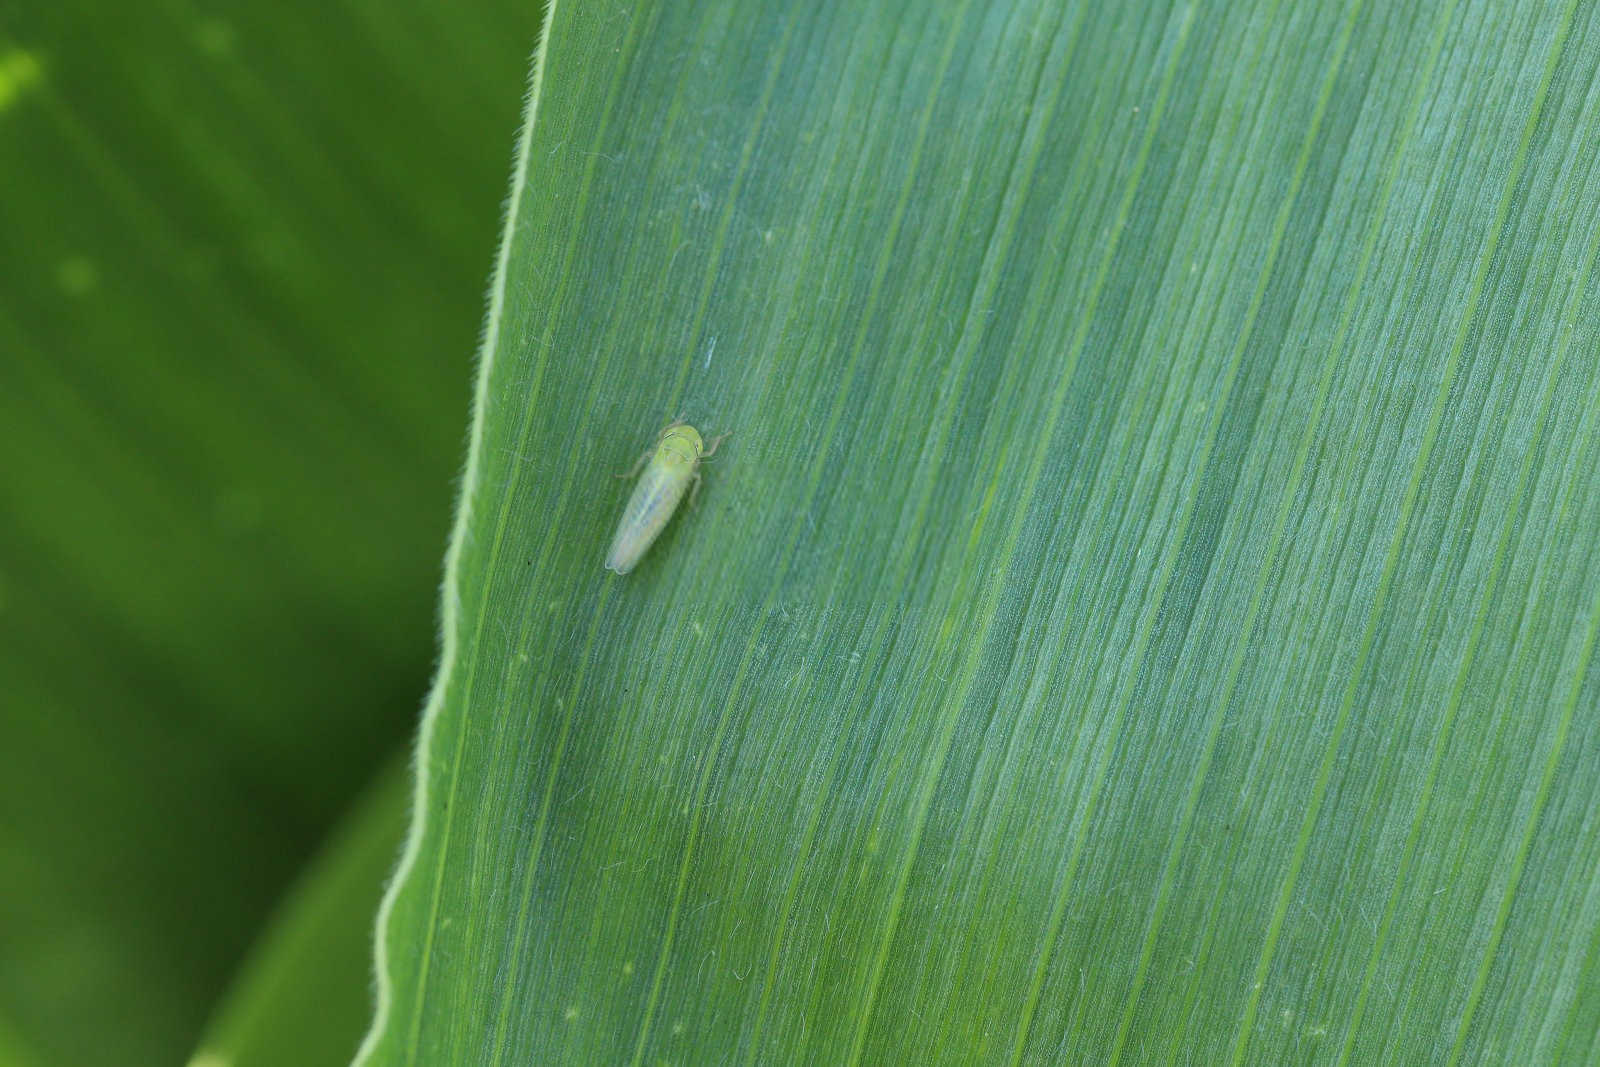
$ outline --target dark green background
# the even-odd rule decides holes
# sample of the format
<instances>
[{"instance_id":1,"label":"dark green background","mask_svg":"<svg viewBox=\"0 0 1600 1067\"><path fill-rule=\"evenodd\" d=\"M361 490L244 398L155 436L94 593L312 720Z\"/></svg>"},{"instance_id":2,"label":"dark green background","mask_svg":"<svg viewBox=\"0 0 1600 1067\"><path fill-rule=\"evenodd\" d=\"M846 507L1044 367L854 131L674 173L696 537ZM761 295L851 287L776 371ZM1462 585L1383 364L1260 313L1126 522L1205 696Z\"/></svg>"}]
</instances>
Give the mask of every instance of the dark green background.
<instances>
[{"instance_id":1,"label":"dark green background","mask_svg":"<svg viewBox=\"0 0 1600 1067\"><path fill-rule=\"evenodd\" d=\"M0 1063L180 1063L286 887L378 767L405 744L428 681L437 579L468 411L470 371L539 4L488 0L442 5L418 0L195 3L0 2L0 883Z\"/></svg>"}]
</instances>

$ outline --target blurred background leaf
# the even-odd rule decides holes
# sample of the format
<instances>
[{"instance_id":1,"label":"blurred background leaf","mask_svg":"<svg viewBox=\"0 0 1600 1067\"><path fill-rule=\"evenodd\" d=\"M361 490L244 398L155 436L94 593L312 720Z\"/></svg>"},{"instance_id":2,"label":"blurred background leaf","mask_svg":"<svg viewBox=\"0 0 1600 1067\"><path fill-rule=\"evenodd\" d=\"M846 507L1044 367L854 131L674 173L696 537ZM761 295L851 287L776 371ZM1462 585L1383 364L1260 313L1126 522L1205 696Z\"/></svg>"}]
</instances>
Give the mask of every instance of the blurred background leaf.
<instances>
[{"instance_id":1,"label":"blurred background leaf","mask_svg":"<svg viewBox=\"0 0 1600 1067\"><path fill-rule=\"evenodd\" d=\"M351 1062L371 1013L371 921L405 831L411 767L396 759L367 790L305 871L273 917L208 1028L190 1067L340 1067Z\"/></svg>"},{"instance_id":2,"label":"blurred background leaf","mask_svg":"<svg viewBox=\"0 0 1600 1067\"><path fill-rule=\"evenodd\" d=\"M1421 3L790 2L557 4L501 271L463 513L446 592L446 669L423 732L423 815L384 925L386 1010L369 1046L372 1064L628 1063L1320 1063L1592 1062L1600 1008L1600 685L1592 658L1600 615L1600 291L1600 8L1573 0ZM737 431L707 475L707 493L627 579L599 567L628 488L610 478L679 410L707 431Z\"/></svg>"},{"instance_id":3,"label":"blurred background leaf","mask_svg":"<svg viewBox=\"0 0 1600 1067\"><path fill-rule=\"evenodd\" d=\"M344 808L411 731L434 653L437 574L468 407L470 366L538 4L495 0L456 5L370 0L127 4L0 0L0 518L0 1049L26 1049L38 1064L179 1063L273 905Z\"/></svg>"}]
</instances>

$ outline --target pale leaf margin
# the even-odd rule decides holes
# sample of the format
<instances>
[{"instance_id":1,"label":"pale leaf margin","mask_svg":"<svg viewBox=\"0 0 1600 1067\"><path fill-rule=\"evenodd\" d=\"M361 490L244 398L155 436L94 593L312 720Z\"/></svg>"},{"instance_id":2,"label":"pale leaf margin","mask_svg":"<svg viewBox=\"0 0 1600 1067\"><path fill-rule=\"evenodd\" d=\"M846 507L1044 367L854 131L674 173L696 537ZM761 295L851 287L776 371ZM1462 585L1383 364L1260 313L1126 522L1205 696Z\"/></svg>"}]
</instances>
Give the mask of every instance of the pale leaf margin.
<instances>
[{"instance_id":1,"label":"pale leaf margin","mask_svg":"<svg viewBox=\"0 0 1600 1067\"><path fill-rule=\"evenodd\" d=\"M479 491L483 464L484 415L488 407L488 389L496 357L504 308L511 248L525 191L528 158L541 98L549 35L558 0L545 0L514 154L510 192L502 210L503 222L477 358L466 465L458 492L454 522L445 557L440 602L440 656L422 716L413 762L413 791L410 822L399 862L384 892L375 921L374 944L375 1004L372 1022L353 1061L357 1067L368 1064L388 1027L394 997L388 950L389 929L398 896L411 877L427 831L428 785L431 743L458 657L462 551Z\"/></svg>"}]
</instances>

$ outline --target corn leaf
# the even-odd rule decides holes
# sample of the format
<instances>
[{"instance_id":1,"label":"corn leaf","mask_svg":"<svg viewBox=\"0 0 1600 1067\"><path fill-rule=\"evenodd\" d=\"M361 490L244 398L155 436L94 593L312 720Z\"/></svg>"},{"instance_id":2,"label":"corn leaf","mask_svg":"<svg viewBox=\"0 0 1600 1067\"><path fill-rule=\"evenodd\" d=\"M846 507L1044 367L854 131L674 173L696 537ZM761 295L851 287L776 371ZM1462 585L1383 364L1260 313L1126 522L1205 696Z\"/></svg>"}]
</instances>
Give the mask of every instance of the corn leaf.
<instances>
[{"instance_id":1,"label":"corn leaf","mask_svg":"<svg viewBox=\"0 0 1600 1067\"><path fill-rule=\"evenodd\" d=\"M1587 1063L1600 1019L1600 684L1592 659L1600 620L1600 292L1600 9L1579 3L1086 3L673 3L555 4L535 72L481 365L471 455L444 591L444 659L423 727L415 825L379 926L381 1000L365 1063ZM735 433L705 469L705 492L626 578L600 566L629 488L612 478L680 411L705 433Z\"/></svg>"}]
</instances>

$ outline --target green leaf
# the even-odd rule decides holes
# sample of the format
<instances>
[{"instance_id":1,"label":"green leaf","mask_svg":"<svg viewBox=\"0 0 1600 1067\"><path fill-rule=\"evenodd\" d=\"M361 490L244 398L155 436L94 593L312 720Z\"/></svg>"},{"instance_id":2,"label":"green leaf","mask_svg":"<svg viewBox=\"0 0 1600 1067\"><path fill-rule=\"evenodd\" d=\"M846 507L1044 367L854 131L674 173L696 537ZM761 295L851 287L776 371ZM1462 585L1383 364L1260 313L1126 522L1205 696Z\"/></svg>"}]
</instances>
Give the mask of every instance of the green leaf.
<instances>
[{"instance_id":1,"label":"green leaf","mask_svg":"<svg viewBox=\"0 0 1600 1067\"><path fill-rule=\"evenodd\" d=\"M540 13L514 0L450 12L427 0L288 0L271 4L105 3L95 0L0 1L0 558L0 1036L48 1065L181 1063L267 914L353 796L404 740L426 688L435 630L430 618L470 389L466 384L525 66Z\"/></svg>"},{"instance_id":2,"label":"green leaf","mask_svg":"<svg viewBox=\"0 0 1600 1067\"><path fill-rule=\"evenodd\" d=\"M538 63L480 372L469 470L448 567L442 668L424 721L416 825L380 922L381 1002L364 1063L1585 1063L1600 1024L1600 552L1600 156L1600 9L1579 3L931 3L706 3L557 4ZM676 412L707 432L736 433L706 471L706 492L625 579L600 568L628 487L612 479Z\"/></svg>"},{"instance_id":3,"label":"green leaf","mask_svg":"<svg viewBox=\"0 0 1600 1067\"><path fill-rule=\"evenodd\" d=\"M292 1063L304 1067L346 1065L361 1039L369 1011L371 932L369 922L404 836L408 776L406 764L396 760L368 788L284 900L213 1019L189 1067L272 1067Z\"/></svg>"}]
</instances>

